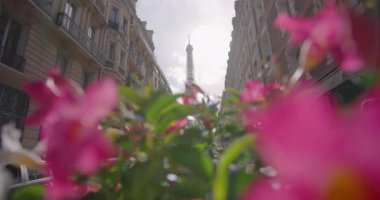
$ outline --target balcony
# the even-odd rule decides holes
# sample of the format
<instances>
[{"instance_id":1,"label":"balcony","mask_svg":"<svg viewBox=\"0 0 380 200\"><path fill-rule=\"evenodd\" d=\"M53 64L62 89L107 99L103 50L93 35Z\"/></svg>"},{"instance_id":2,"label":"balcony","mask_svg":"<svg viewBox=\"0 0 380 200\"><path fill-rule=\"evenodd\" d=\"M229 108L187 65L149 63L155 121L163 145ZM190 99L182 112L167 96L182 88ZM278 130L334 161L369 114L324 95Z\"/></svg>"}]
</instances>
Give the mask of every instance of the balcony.
<instances>
[{"instance_id":1,"label":"balcony","mask_svg":"<svg viewBox=\"0 0 380 200\"><path fill-rule=\"evenodd\" d=\"M103 64L105 59L104 56L104 54L102 50L98 47L96 43L95 43L91 40L89 40L88 43L89 50L92 55L96 57L99 61L100 62Z\"/></svg>"},{"instance_id":2,"label":"balcony","mask_svg":"<svg viewBox=\"0 0 380 200\"><path fill-rule=\"evenodd\" d=\"M113 70L114 68L114 62L109 60L107 60L106 59L105 64L106 69Z\"/></svg>"},{"instance_id":3,"label":"balcony","mask_svg":"<svg viewBox=\"0 0 380 200\"><path fill-rule=\"evenodd\" d=\"M105 61L105 66L107 71L112 72L117 74L121 77L124 78L125 76L125 70L120 66L115 66L114 61L108 60Z\"/></svg>"},{"instance_id":4,"label":"balcony","mask_svg":"<svg viewBox=\"0 0 380 200\"><path fill-rule=\"evenodd\" d=\"M125 69L123 67L119 66L118 69L118 73L119 73L124 76L125 74Z\"/></svg>"},{"instance_id":5,"label":"balcony","mask_svg":"<svg viewBox=\"0 0 380 200\"><path fill-rule=\"evenodd\" d=\"M105 11L105 6L102 0L92 0L92 2L101 14L104 15Z\"/></svg>"},{"instance_id":6,"label":"balcony","mask_svg":"<svg viewBox=\"0 0 380 200\"><path fill-rule=\"evenodd\" d=\"M33 0L33 2L34 2L45 12L47 13L45 14L51 15L51 13L53 5L54 0Z\"/></svg>"},{"instance_id":7,"label":"balcony","mask_svg":"<svg viewBox=\"0 0 380 200\"><path fill-rule=\"evenodd\" d=\"M78 25L66 14L62 12L59 12L57 16L57 22L56 20L57 25L61 27L77 41L84 48L94 57L102 64L104 64L105 60L104 54L102 50L83 32L82 31Z\"/></svg>"},{"instance_id":8,"label":"balcony","mask_svg":"<svg viewBox=\"0 0 380 200\"><path fill-rule=\"evenodd\" d=\"M22 56L20 56L1 46L0 49L0 62L14 69L22 72L24 70L25 60Z\"/></svg>"},{"instance_id":9,"label":"balcony","mask_svg":"<svg viewBox=\"0 0 380 200\"><path fill-rule=\"evenodd\" d=\"M119 31L119 24L115 21L113 21L109 20L108 23L108 27L113 29L117 31Z\"/></svg>"}]
</instances>

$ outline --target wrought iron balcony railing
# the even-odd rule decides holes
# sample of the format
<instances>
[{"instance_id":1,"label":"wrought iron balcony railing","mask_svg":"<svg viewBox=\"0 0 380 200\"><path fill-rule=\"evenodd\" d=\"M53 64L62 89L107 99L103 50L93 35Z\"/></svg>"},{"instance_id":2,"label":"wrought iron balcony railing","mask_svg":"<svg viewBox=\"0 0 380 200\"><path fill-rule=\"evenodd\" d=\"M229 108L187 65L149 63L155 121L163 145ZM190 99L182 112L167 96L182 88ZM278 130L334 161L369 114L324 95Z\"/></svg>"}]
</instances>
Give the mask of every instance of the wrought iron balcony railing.
<instances>
[{"instance_id":1,"label":"wrought iron balcony railing","mask_svg":"<svg viewBox=\"0 0 380 200\"><path fill-rule=\"evenodd\" d=\"M119 31L119 24L115 21L109 20L108 23L108 27L113 29L117 31Z\"/></svg>"},{"instance_id":2,"label":"wrought iron balcony railing","mask_svg":"<svg viewBox=\"0 0 380 200\"><path fill-rule=\"evenodd\" d=\"M106 70L107 68L108 70L113 72L118 73L123 77L125 76L125 69L123 67L119 66L115 66L114 61L108 60L106 60L105 63Z\"/></svg>"},{"instance_id":3,"label":"wrought iron balcony railing","mask_svg":"<svg viewBox=\"0 0 380 200\"><path fill-rule=\"evenodd\" d=\"M118 68L118 72L122 75L124 76L125 74L125 69L123 67L119 66Z\"/></svg>"},{"instance_id":4,"label":"wrought iron balcony railing","mask_svg":"<svg viewBox=\"0 0 380 200\"><path fill-rule=\"evenodd\" d=\"M96 57L103 65L104 63L105 57L103 52L94 41L90 40L88 42L88 46L90 53Z\"/></svg>"},{"instance_id":5,"label":"wrought iron balcony railing","mask_svg":"<svg viewBox=\"0 0 380 200\"><path fill-rule=\"evenodd\" d=\"M51 15L52 8L53 6L54 0L33 0L37 5L49 15Z\"/></svg>"},{"instance_id":6,"label":"wrought iron balcony railing","mask_svg":"<svg viewBox=\"0 0 380 200\"><path fill-rule=\"evenodd\" d=\"M12 68L19 71L23 71L24 70L25 60L23 57L14 53L8 49L2 46L0 48L0 62L7 65Z\"/></svg>"},{"instance_id":7,"label":"wrought iron balcony railing","mask_svg":"<svg viewBox=\"0 0 380 200\"><path fill-rule=\"evenodd\" d=\"M97 9L98 9L101 14L104 15L105 11L105 6L102 0L92 0L92 1Z\"/></svg>"},{"instance_id":8,"label":"wrought iron balcony railing","mask_svg":"<svg viewBox=\"0 0 380 200\"><path fill-rule=\"evenodd\" d=\"M110 60L106 60L105 63L105 67L108 69L113 70L114 68L114 62Z\"/></svg>"},{"instance_id":9,"label":"wrought iron balcony railing","mask_svg":"<svg viewBox=\"0 0 380 200\"><path fill-rule=\"evenodd\" d=\"M58 26L60 26L69 34L88 51L92 55L102 64L104 64L105 59L104 54L104 52L99 48L97 44L94 43L80 28L75 22L75 21L68 16L68 15L63 12L59 12L61 13L58 13L56 22Z\"/></svg>"}]
</instances>

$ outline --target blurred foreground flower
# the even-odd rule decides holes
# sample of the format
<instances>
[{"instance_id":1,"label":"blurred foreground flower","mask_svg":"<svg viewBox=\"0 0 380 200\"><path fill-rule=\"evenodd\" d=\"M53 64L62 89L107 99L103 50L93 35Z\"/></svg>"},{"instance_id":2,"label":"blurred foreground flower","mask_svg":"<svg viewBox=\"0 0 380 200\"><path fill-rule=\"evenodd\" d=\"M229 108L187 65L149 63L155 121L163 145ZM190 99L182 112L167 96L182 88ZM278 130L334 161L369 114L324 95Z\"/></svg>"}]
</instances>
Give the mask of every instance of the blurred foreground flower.
<instances>
[{"instance_id":1,"label":"blurred foreground flower","mask_svg":"<svg viewBox=\"0 0 380 200\"><path fill-rule=\"evenodd\" d=\"M248 80L246 84L245 90L241 93L240 97L240 101L244 103L263 103L267 101L272 93L277 90L277 91L280 90L280 85L276 83L269 84L268 86L264 86L264 83L262 82L252 80Z\"/></svg>"},{"instance_id":2,"label":"blurred foreground flower","mask_svg":"<svg viewBox=\"0 0 380 200\"><path fill-rule=\"evenodd\" d=\"M192 104L205 103L209 103L210 101L210 97L196 84L190 81L186 81L185 85L188 91L187 90L186 95L183 95L180 99L181 103L186 104Z\"/></svg>"},{"instance_id":3,"label":"blurred foreground flower","mask_svg":"<svg viewBox=\"0 0 380 200\"><path fill-rule=\"evenodd\" d=\"M168 129L164 132L165 137L166 136L184 127L188 124L188 120L186 116L185 118L183 118L173 122L172 123Z\"/></svg>"},{"instance_id":4,"label":"blurred foreground flower","mask_svg":"<svg viewBox=\"0 0 380 200\"><path fill-rule=\"evenodd\" d=\"M38 169L41 168L44 163L40 157L34 152L23 148L20 143L21 131L16 129L14 124L4 125L1 129L1 135L2 147L0 150L0 199L5 199L5 196L8 190L9 185L13 182L11 176L8 171L5 170L5 165L9 164L18 165L24 165L30 168Z\"/></svg>"},{"instance_id":5,"label":"blurred foreground flower","mask_svg":"<svg viewBox=\"0 0 380 200\"><path fill-rule=\"evenodd\" d=\"M343 70L348 71L356 71L362 68L365 63L358 51L352 35L352 26L349 13L345 10L337 7L334 1L328 1L324 8L316 15L312 17L301 17L295 18L290 16L286 13L280 13L275 21L275 25L280 29L289 32L291 36L291 41L296 45L302 45L300 59L301 65L307 70L311 70L323 60L327 53L331 53L333 57Z\"/></svg>"},{"instance_id":6,"label":"blurred foreground flower","mask_svg":"<svg viewBox=\"0 0 380 200\"><path fill-rule=\"evenodd\" d=\"M317 89L309 89L303 86L298 86L290 94L279 99L265 109L245 113L248 122L247 127L253 132L257 132L257 150L266 165L273 166L278 175L272 179L264 178L252 184L242 199L327 199L355 199L360 200L380 198L380 117L380 90L375 90L368 94L354 106L349 114L343 115L326 100ZM260 123L260 126L252 126L251 123Z\"/></svg>"},{"instance_id":7,"label":"blurred foreground flower","mask_svg":"<svg viewBox=\"0 0 380 200\"><path fill-rule=\"evenodd\" d=\"M15 128L15 124L9 124L2 127L1 131L1 135L2 147L0 150L0 166L8 164L25 165L31 168L37 169L41 167L44 163L40 157L34 152L23 148L20 142L21 135L21 131Z\"/></svg>"},{"instance_id":8,"label":"blurred foreground flower","mask_svg":"<svg viewBox=\"0 0 380 200\"><path fill-rule=\"evenodd\" d=\"M87 175L91 175L98 171L101 166L112 154L112 148L110 143L102 132L98 128L98 124L102 118L106 117L118 103L118 97L115 83L109 79L105 79L101 81L90 84L86 89L84 93L72 83L67 80L56 71L52 70L49 75L48 79L44 82L39 81L27 85L26 90L40 107L26 121L30 123L41 124L42 135L47 145L45 156L47 164L46 173L52 176L52 181L47 186L46 199L59 199L74 198L78 197L81 187L85 187L85 185L76 183L74 179L74 174Z\"/></svg>"}]
</instances>

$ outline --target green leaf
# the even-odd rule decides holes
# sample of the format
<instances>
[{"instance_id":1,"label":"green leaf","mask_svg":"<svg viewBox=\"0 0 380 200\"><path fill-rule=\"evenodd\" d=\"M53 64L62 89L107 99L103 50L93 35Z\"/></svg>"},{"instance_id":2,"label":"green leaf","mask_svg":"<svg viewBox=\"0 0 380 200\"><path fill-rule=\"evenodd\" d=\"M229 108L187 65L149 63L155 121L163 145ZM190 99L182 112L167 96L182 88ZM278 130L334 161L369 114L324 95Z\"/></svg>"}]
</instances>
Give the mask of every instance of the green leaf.
<instances>
[{"instance_id":1,"label":"green leaf","mask_svg":"<svg viewBox=\"0 0 380 200\"><path fill-rule=\"evenodd\" d=\"M165 143L169 145L187 145L189 146L194 145L200 143L202 143L204 138L202 135L202 130L196 127L192 127L192 128L186 130L184 135L179 135L179 133L175 133L171 134L170 135L165 137Z\"/></svg>"},{"instance_id":2,"label":"green leaf","mask_svg":"<svg viewBox=\"0 0 380 200\"><path fill-rule=\"evenodd\" d=\"M378 74L376 73L366 73L362 75L361 75L359 79L359 84L362 86L367 88L372 86L373 85L377 82L379 82L380 78Z\"/></svg>"},{"instance_id":3,"label":"green leaf","mask_svg":"<svg viewBox=\"0 0 380 200\"><path fill-rule=\"evenodd\" d=\"M160 112L172 104L178 103L176 101L176 100L178 97L179 96L171 95L163 95L161 91L161 94L159 93L155 93L160 95L155 98L151 98L150 101L150 102L147 107L145 112L147 120L152 123L155 123L160 117Z\"/></svg>"},{"instance_id":4,"label":"green leaf","mask_svg":"<svg viewBox=\"0 0 380 200\"><path fill-rule=\"evenodd\" d=\"M204 197L207 192L209 192L210 188L205 179L201 177L197 176L185 176L187 177L180 178L177 184L174 186L173 191L174 195L178 197L177 199L190 198L197 198Z\"/></svg>"},{"instance_id":5,"label":"green leaf","mask_svg":"<svg viewBox=\"0 0 380 200\"><path fill-rule=\"evenodd\" d=\"M31 185L19 188L15 190L12 194L12 200L26 200L24 199L33 200L43 200L44 194L44 189L43 185L37 184L33 184L35 185Z\"/></svg>"},{"instance_id":6,"label":"green leaf","mask_svg":"<svg viewBox=\"0 0 380 200\"><path fill-rule=\"evenodd\" d=\"M102 200L107 199L107 195L106 194L102 192L97 192L99 193L91 193L84 197L83 200Z\"/></svg>"},{"instance_id":7,"label":"green leaf","mask_svg":"<svg viewBox=\"0 0 380 200\"><path fill-rule=\"evenodd\" d=\"M126 172L127 177L122 181L125 183L127 190L127 195L131 197L124 199L148 200L152 199L157 199L157 196L162 192L162 188L161 184L166 178L166 174L164 170L161 156L158 154L151 154L146 162L138 162L131 168Z\"/></svg>"},{"instance_id":8,"label":"green leaf","mask_svg":"<svg viewBox=\"0 0 380 200\"><path fill-rule=\"evenodd\" d=\"M234 88L227 88L226 91L229 95L233 95L238 96L240 95L240 91Z\"/></svg>"},{"instance_id":9,"label":"green leaf","mask_svg":"<svg viewBox=\"0 0 380 200\"><path fill-rule=\"evenodd\" d=\"M139 96L139 95L134 89L127 87L123 86L119 86L119 93L123 101L126 101L133 104L137 106L141 105L143 98Z\"/></svg>"},{"instance_id":10,"label":"green leaf","mask_svg":"<svg viewBox=\"0 0 380 200\"><path fill-rule=\"evenodd\" d=\"M213 189L214 199L217 200L225 200L227 197L228 191L229 173L230 175L229 168L230 164L246 149L252 147L254 138L252 134L247 134L235 140L225 151L221 156L218 164L215 178L213 184Z\"/></svg>"},{"instance_id":11,"label":"green leaf","mask_svg":"<svg viewBox=\"0 0 380 200\"><path fill-rule=\"evenodd\" d=\"M240 171L233 172L231 175L231 177L229 183L229 190L228 199L236 199L237 196L249 186L252 181L257 175L256 173L247 173L243 170L238 170Z\"/></svg>"},{"instance_id":12,"label":"green leaf","mask_svg":"<svg viewBox=\"0 0 380 200\"><path fill-rule=\"evenodd\" d=\"M163 111L161 111L159 115L160 117L155 125L156 127L157 132L162 134L169 126L172 122L178 120L182 118L190 115L194 113L195 111L194 107L192 106L186 106L178 104L178 105L173 106L169 106L172 108L168 109L168 108Z\"/></svg>"},{"instance_id":13,"label":"green leaf","mask_svg":"<svg viewBox=\"0 0 380 200\"><path fill-rule=\"evenodd\" d=\"M169 156L174 162L179 164L187 168L197 174L204 177L211 177L213 173L213 167L212 162L208 155L204 152L196 148L189 146L175 146L168 149L168 154Z\"/></svg>"},{"instance_id":14,"label":"green leaf","mask_svg":"<svg viewBox=\"0 0 380 200\"><path fill-rule=\"evenodd\" d=\"M153 90L152 87L148 86L144 88L144 97L147 99L149 99L152 94Z\"/></svg>"}]
</instances>

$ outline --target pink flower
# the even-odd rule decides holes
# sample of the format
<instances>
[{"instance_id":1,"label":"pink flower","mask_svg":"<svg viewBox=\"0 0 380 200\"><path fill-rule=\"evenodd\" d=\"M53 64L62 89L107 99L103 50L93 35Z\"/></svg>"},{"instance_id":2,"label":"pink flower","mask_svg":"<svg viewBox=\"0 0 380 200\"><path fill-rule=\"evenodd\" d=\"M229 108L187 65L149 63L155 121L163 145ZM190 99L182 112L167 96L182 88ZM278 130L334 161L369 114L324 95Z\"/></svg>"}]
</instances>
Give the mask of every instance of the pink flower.
<instances>
[{"instance_id":1,"label":"pink flower","mask_svg":"<svg viewBox=\"0 0 380 200\"><path fill-rule=\"evenodd\" d=\"M54 105L63 100L70 101L75 101L78 97L78 93L73 85L67 80L63 77L57 69L52 69L49 73L48 79L44 82L40 81L33 82L28 84L23 89L28 93L38 106L37 110L33 113L26 119L26 123L31 124L37 124L42 122L42 120L46 120L53 109L54 109L58 106Z\"/></svg>"},{"instance_id":2,"label":"pink flower","mask_svg":"<svg viewBox=\"0 0 380 200\"><path fill-rule=\"evenodd\" d=\"M49 76L46 82L38 82L32 83L26 86L26 90L36 102L39 107L37 109L27 121L30 123L41 124L41 131L47 146L45 154L45 158L47 163L46 173L52 176L52 181L46 186L46 199L57 199L76 198L79 194L77 188L82 185L75 183L74 174L91 175L97 172L103 163L107 161L112 154L112 148L110 143L102 132L98 129L98 125L101 119L106 117L118 103L118 98L116 86L112 80L108 79L93 83L88 86L84 92L64 78L55 71L51 71Z\"/></svg>"},{"instance_id":3,"label":"pink flower","mask_svg":"<svg viewBox=\"0 0 380 200\"><path fill-rule=\"evenodd\" d=\"M380 22L376 16L366 15L358 15L353 13L349 16L351 16L352 31L353 37L356 43L358 50L369 65L376 67L380 70L380 42L379 40L380 36L378 32L380 28Z\"/></svg>"},{"instance_id":4,"label":"pink flower","mask_svg":"<svg viewBox=\"0 0 380 200\"><path fill-rule=\"evenodd\" d=\"M78 120L71 121L66 121L58 122L54 126L56 132L53 134L49 134L46 136L47 144L47 150L45 156L47 163L47 171L52 177L51 185L47 187L46 196L49 199L60 199L69 197L71 198L77 196L78 194L75 189L78 185L73 178L73 174L90 175L96 173L103 163L105 163L112 154L112 147L105 137L103 133L98 130L96 126L88 127L82 126ZM58 194L57 190L61 192Z\"/></svg>"},{"instance_id":5,"label":"pink flower","mask_svg":"<svg viewBox=\"0 0 380 200\"><path fill-rule=\"evenodd\" d=\"M189 105L196 104L196 97L192 95L184 95L180 97L180 100L182 104Z\"/></svg>"},{"instance_id":6,"label":"pink flower","mask_svg":"<svg viewBox=\"0 0 380 200\"><path fill-rule=\"evenodd\" d=\"M274 178L263 178L249 187L241 199L289 199L293 200L300 199L380 199L380 193L380 122L380 90L375 90L370 93L353 107L349 115L344 115L327 101L326 97L320 96L321 92L316 89L308 89L303 86L297 88L288 95L276 101L266 109L246 113L247 122L261 125L257 126L247 125L250 130L257 132L257 150L265 164L272 166L276 169L278 175Z\"/></svg>"},{"instance_id":7,"label":"pink flower","mask_svg":"<svg viewBox=\"0 0 380 200\"><path fill-rule=\"evenodd\" d=\"M184 104L194 104L203 103L207 103L210 101L210 97L196 84L190 81L189 81L185 83L185 85L188 91L187 90L186 95L183 95L179 100Z\"/></svg>"},{"instance_id":8,"label":"pink flower","mask_svg":"<svg viewBox=\"0 0 380 200\"><path fill-rule=\"evenodd\" d=\"M282 30L289 32L291 35L291 41L296 45L304 44L304 47L301 52L301 58L305 57L303 62L304 68L310 70L322 61L327 53L330 52L342 69L348 71L356 71L360 69L364 66L364 62L358 51L354 40L352 36L352 29L348 12L338 8L333 1L329 1L323 9L318 14L313 17L302 17L294 18L285 13L280 13L275 22L275 26Z\"/></svg>"},{"instance_id":9,"label":"pink flower","mask_svg":"<svg viewBox=\"0 0 380 200\"><path fill-rule=\"evenodd\" d=\"M182 128L188 124L188 120L185 116L185 118L180 119L172 123L172 124L164 133L165 137L166 136Z\"/></svg>"},{"instance_id":10,"label":"pink flower","mask_svg":"<svg viewBox=\"0 0 380 200\"><path fill-rule=\"evenodd\" d=\"M251 80L247 80L246 86L245 90L241 93L240 97L240 101L244 103L249 103L247 102L256 103L265 102L270 94L272 92L280 89L280 85L276 83L272 83L267 86L264 86L263 82Z\"/></svg>"},{"instance_id":11,"label":"pink flower","mask_svg":"<svg viewBox=\"0 0 380 200\"><path fill-rule=\"evenodd\" d=\"M59 120L66 119L80 119L83 124L92 124L97 123L103 118L117 105L118 97L115 83L110 79L105 79L98 82L94 82L88 86L84 92L59 74L56 70L52 70L49 74L48 79L44 82L38 81L25 86L26 91L36 103L39 107L37 109L31 116L27 118L26 122L33 124L43 123L42 124L54 123ZM42 132L45 131L43 126Z\"/></svg>"}]
</instances>

